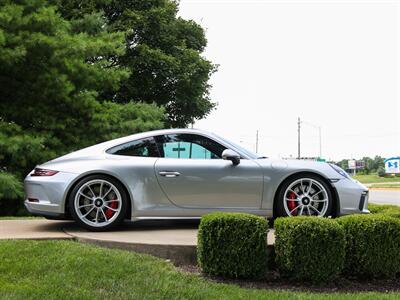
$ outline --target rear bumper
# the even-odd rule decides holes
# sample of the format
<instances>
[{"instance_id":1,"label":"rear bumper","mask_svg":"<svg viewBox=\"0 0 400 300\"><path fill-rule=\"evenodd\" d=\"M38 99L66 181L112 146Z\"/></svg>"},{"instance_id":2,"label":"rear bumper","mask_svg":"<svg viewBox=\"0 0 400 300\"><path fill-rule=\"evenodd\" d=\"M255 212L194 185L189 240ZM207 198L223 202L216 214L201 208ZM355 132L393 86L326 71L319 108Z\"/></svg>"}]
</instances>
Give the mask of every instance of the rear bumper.
<instances>
[{"instance_id":1,"label":"rear bumper","mask_svg":"<svg viewBox=\"0 0 400 300\"><path fill-rule=\"evenodd\" d=\"M369 214L368 205L368 201L369 195L368 188L363 185L357 181L350 179L343 179L333 184L338 194L339 200L339 215L345 215L358 213L365 214Z\"/></svg>"},{"instance_id":2,"label":"rear bumper","mask_svg":"<svg viewBox=\"0 0 400 300\"><path fill-rule=\"evenodd\" d=\"M25 195L25 201L24 203L26 208L31 214L55 218L61 218L65 213L65 204L67 191L74 180L78 175L78 174L64 172L60 172L53 176L32 176L28 175L25 179L24 183Z\"/></svg>"},{"instance_id":3,"label":"rear bumper","mask_svg":"<svg viewBox=\"0 0 400 300\"><path fill-rule=\"evenodd\" d=\"M25 207L28 211L30 213L33 215L38 216L42 216L52 218L60 218L60 219L64 218L64 213L60 213L60 206L55 204L47 203L42 203L44 202L38 203L30 202L27 198L24 203Z\"/></svg>"}]
</instances>

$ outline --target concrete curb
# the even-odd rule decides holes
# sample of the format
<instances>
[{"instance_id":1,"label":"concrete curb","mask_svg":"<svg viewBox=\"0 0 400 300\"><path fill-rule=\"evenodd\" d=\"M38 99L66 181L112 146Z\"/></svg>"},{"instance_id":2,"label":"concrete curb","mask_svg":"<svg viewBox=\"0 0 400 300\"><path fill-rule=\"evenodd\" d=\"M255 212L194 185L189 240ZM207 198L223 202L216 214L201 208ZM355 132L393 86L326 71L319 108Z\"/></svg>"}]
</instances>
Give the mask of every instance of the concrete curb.
<instances>
[{"instance_id":1,"label":"concrete curb","mask_svg":"<svg viewBox=\"0 0 400 300\"><path fill-rule=\"evenodd\" d=\"M188 245L173 245L151 244L128 243L122 242L90 239L86 238L74 237L74 241L75 240L82 243L95 245L108 248L115 249L127 250L150 255L164 259L170 260L175 266L190 265L197 264L197 247Z\"/></svg>"}]
</instances>

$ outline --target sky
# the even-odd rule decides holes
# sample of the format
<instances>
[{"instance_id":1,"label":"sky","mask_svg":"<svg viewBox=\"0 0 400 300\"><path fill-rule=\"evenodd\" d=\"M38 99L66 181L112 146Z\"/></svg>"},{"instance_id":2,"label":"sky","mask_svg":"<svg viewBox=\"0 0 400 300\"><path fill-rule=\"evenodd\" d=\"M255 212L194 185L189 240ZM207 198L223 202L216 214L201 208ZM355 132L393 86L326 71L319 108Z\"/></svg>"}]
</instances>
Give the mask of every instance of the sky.
<instances>
[{"instance_id":1,"label":"sky","mask_svg":"<svg viewBox=\"0 0 400 300\"><path fill-rule=\"evenodd\" d=\"M267 0L181 0L179 14L182 18L194 20L204 28L208 44L203 56L219 65L218 70L211 78L210 98L219 105L210 115L194 124L195 128L211 131L230 139L252 150L256 149L256 132L259 131L258 153L270 157L297 157L297 126L298 116L303 121L301 125L301 157L319 157L319 127L321 127L321 148L323 157L332 160L380 155L384 157L400 156L400 1L312 0L273 1Z\"/></svg>"}]
</instances>

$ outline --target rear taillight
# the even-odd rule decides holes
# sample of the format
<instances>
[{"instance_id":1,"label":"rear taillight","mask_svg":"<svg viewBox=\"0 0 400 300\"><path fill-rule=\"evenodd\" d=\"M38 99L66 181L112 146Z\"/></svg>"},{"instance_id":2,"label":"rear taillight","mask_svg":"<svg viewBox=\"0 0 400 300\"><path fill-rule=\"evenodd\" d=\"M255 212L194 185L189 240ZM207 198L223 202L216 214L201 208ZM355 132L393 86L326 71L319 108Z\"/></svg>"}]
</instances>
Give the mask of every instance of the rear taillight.
<instances>
[{"instance_id":1,"label":"rear taillight","mask_svg":"<svg viewBox=\"0 0 400 300\"><path fill-rule=\"evenodd\" d=\"M35 168L33 172L32 174L31 172L31 176L52 176L58 173L58 171L51 170L38 168Z\"/></svg>"}]
</instances>

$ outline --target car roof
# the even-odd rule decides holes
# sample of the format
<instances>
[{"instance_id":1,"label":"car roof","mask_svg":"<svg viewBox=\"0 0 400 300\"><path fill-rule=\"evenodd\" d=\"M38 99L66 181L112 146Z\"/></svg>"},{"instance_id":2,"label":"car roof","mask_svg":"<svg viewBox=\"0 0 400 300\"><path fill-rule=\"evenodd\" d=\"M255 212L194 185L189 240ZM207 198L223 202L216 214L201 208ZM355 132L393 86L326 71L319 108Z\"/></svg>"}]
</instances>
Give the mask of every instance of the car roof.
<instances>
[{"instance_id":1,"label":"car roof","mask_svg":"<svg viewBox=\"0 0 400 300\"><path fill-rule=\"evenodd\" d=\"M135 140L159 135L172 134L181 133L185 133L200 134L209 137L216 138L213 134L202 130L196 129L189 129L166 129L149 131L135 134L115 139L107 141L79 150L82 155L82 152L88 152L95 153L103 152L107 150L112 147L125 143Z\"/></svg>"},{"instance_id":2,"label":"car roof","mask_svg":"<svg viewBox=\"0 0 400 300\"><path fill-rule=\"evenodd\" d=\"M105 142L105 143L109 144L107 143L118 145L122 143L131 141L132 140L161 135L169 134L184 133L191 133L202 134L208 136L213 136L213 134L199 129L190 128L183 128L179 129L165 129L149 131L144 132L131 135L119 138Z\"/></svg>"}]
</instances>

